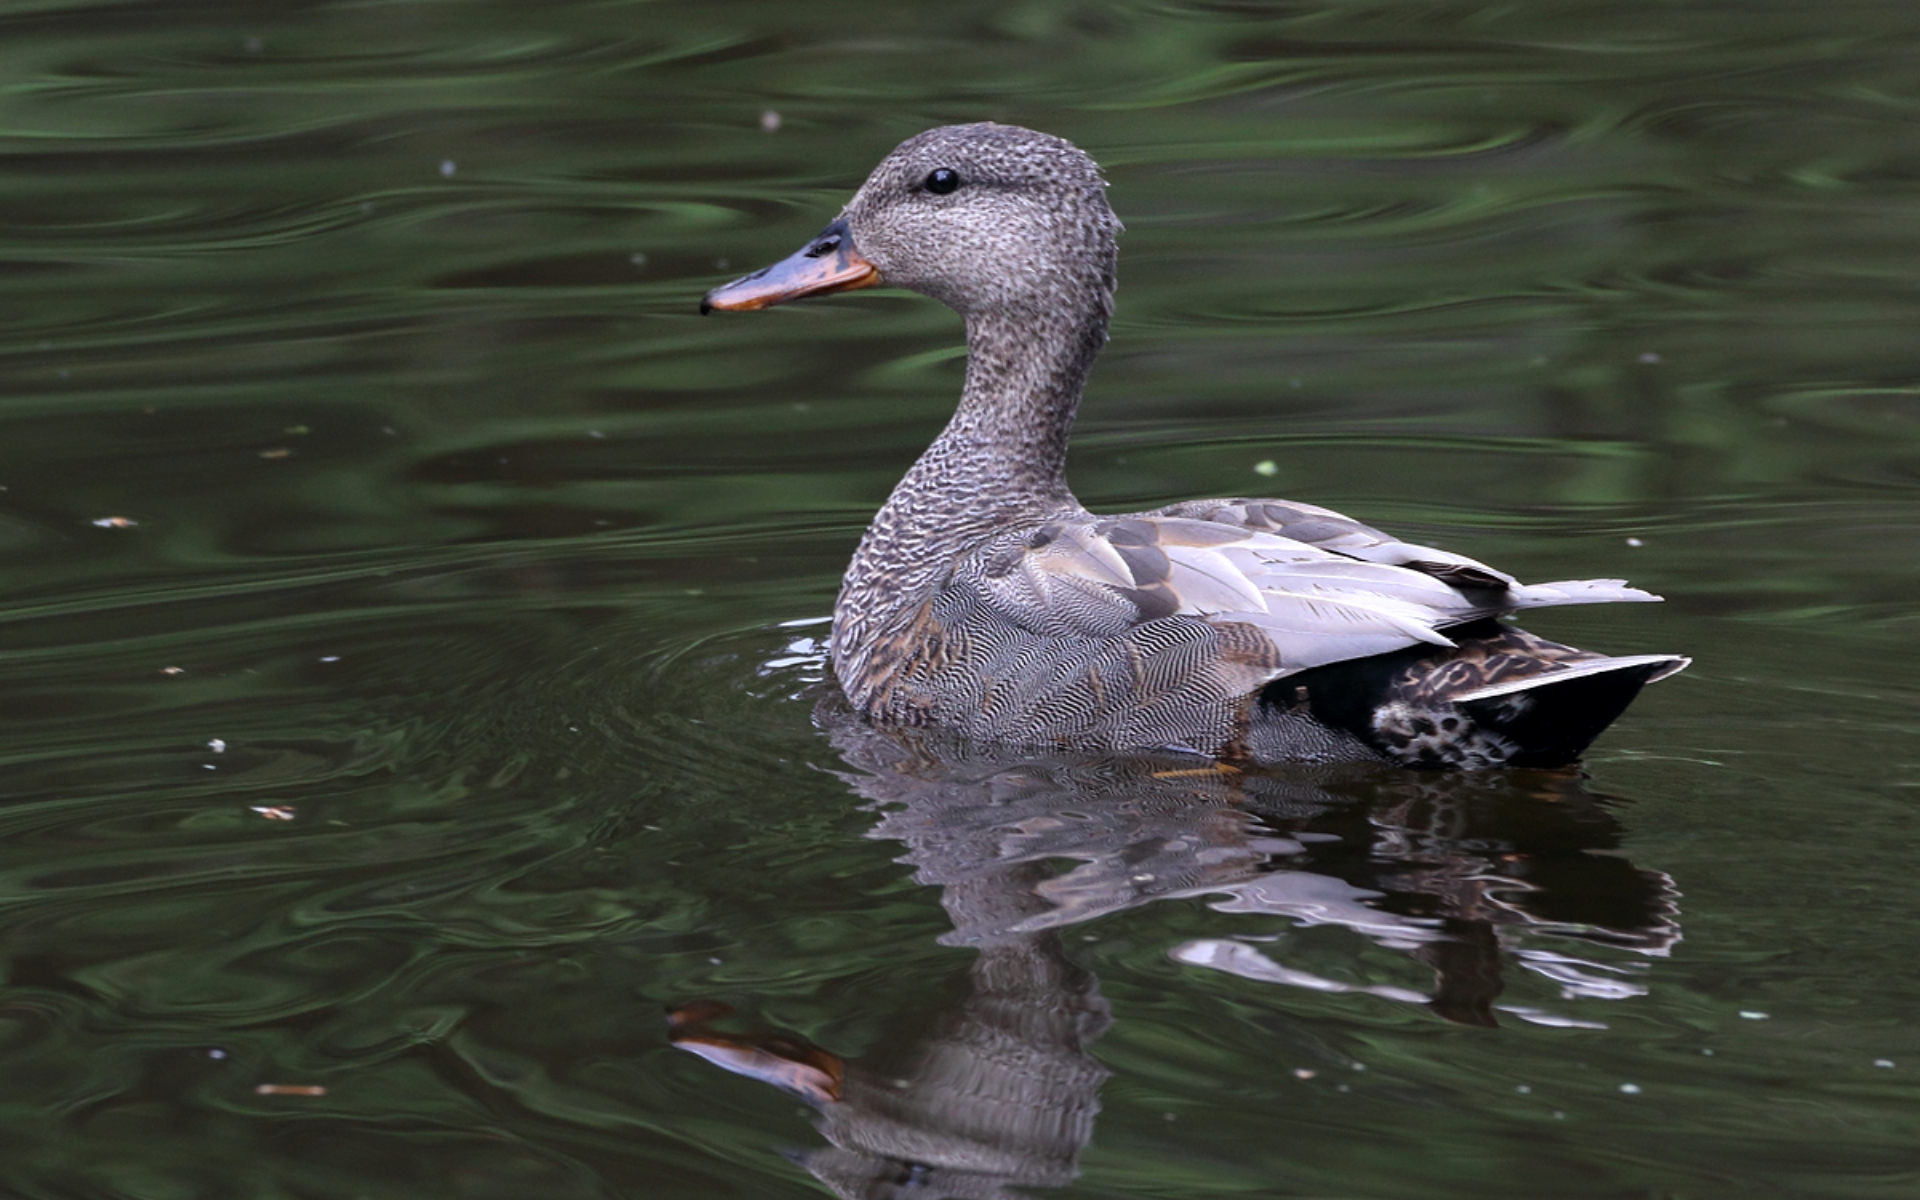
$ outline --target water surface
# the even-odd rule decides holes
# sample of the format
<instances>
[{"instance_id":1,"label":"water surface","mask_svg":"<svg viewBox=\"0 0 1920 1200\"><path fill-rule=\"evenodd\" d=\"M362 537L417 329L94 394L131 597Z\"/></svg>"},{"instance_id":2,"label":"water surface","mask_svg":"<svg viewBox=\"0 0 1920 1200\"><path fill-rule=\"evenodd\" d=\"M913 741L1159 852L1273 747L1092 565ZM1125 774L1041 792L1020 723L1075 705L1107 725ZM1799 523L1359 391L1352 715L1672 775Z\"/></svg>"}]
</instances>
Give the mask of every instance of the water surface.
<instances>
[{"instance_id":1,"label":"water surface","mask_svg":"<svg viewBox=\"0 0 1920 1200\"><path fill-rule=\"evenodd\" d=\"M1920 350L1920 19L1900 5L1482 3L798 5L743 3L28 4L0 17L0 953L0 1191L25 1197L1402 1196L1911 1196L1920 1191L1914 841L1920 789ZM989 117L1067 135L1106 164L1124 236L1119 315L1074 443L1075 487L1095 509L1260 491L1321 504L1537 579L1625 574L1668 603L1540 614L1540 633L1608 651L1695 655L1597 744L1583 777L1286 773L1239 781L1170 761L1002 761L958 746L877 739L821 704L819 626L859 530L951 406L961 370L957 319L926 300L874 292L730 320L694 315L704 288L801 245L894 142L934 123Z\"/></svg>"}]
</instances>

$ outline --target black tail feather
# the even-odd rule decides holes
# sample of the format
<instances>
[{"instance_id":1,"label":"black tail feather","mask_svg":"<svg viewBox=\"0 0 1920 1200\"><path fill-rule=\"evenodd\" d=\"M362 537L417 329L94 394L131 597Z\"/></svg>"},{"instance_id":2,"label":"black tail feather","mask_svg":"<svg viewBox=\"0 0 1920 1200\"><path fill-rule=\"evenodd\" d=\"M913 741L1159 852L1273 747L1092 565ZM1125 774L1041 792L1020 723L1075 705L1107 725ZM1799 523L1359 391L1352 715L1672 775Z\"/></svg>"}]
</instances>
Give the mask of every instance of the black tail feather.
<instances>
[{"instance_id":1,"label":"black tail feather","mask_svg":"<svg viewBox=\"0 0 1920 1200\"><path fill-rule=\"evenodd\" d=\"M1650 678L1661 670L1660 663L1641 663L1561 681L1548 680L1512 695L1462 703L1456 706L1480 728L1492 731L1516 747L1506 764L1527 767L1558 767L1574 761L1627 708Z\"/></svg>"},{"instance_id":2,"label":"black tail feather","mask_svg":"<svg viewBox=\"0 0 1920 1200\"><path fill-rule=\"evenodd\" d=\"M1687 664L1683 658L1650 656L1616 659L1554 643L1491 619L1450 630L1455 647L1416 646L1398 652L1316 668L1275 681L1262 696L1263 704L1309 713L1315 721L1350 734L1391 761L1411 766L1494 766L1559 767L1574 761L1627 707L1647 682L1672 674Z\"/></svg>"}]
</instances>

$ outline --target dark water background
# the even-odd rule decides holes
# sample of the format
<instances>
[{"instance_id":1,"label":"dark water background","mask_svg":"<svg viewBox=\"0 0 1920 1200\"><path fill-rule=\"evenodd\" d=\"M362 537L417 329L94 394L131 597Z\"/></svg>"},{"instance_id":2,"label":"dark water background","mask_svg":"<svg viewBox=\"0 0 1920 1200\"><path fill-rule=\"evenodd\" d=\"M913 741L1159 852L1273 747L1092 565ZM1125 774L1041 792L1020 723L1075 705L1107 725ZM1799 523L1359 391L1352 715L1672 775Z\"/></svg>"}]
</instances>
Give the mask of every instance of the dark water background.
<instances>
[{"instance_id":1,"label":"dark water background","mask_svg":"<svg viewBox=\"0 0 1920 1200\"><path fill-rule=\"evenodd\" d=\"M1919 1196L1920 792L1920 9L1894 3L770 3L209 3L7 4L0 18L0 1184L6 1197L259 1198L812 1196ZM1587 779L1283 778L1236 786L1160 764L982 764L934 747L916 767L811 713L818 625L854 538L958 391L958 321L926 300L873 292L736 320L694 316L702 289L797 247L895 141L934 123L987 117L1070 136L1106 164L1125 235L1119 317L1074 447L1077 490L1096 509L1261 491L1327 505L1538 579L1623 573L1669 602L1542 615L1538 632L1613 652L1686 651L1697 666L1649 693L1594 750Z\"/></svg>"}]
</instances>

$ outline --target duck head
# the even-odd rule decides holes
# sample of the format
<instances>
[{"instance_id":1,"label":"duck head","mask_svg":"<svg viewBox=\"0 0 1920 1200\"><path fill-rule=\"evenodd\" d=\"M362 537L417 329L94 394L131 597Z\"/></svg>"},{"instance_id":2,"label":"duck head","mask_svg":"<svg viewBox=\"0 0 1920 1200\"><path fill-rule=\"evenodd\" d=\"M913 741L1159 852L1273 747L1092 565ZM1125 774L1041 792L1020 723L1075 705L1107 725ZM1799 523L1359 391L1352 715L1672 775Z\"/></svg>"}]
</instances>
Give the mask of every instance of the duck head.
<instances>
[{"instance_id":1,"label":"duck head","mask_svg":"<svg viewBox=\"0 0 1920 1200\"><path fill-rule=\"evenodd\" d=\"M935 128L903 142L878 165L837 219L803 249L781 262L715 289L704 298L700 310L753 310L809 296L886 284L908 288L938 300L966 315L1036 316L1095 304L1103 316L1110 304L1119 224L1107 202L1098 168L1090 157L1065 140L1015 126L979 123Z\"/></svg>"}]
</instances>

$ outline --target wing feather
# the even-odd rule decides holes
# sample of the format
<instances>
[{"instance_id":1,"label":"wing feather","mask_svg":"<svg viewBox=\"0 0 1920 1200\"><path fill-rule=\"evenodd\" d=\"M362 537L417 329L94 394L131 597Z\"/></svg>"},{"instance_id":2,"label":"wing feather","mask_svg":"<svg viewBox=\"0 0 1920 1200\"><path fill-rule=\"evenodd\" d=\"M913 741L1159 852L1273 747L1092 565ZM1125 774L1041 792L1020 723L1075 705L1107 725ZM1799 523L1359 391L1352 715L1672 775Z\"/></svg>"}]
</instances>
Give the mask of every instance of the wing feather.
<instances>
[{"instance_id":1,"label":"wing feather","mask_svg":"<svg viewBox=\"0 0 1920 1200\"><path fill-rule=\"evenodd\" d=\"M1443 628L1536 606L1658 599L1615 579L1530 585L1464 556L1403 542L1323 508L1278 501L1193 501L1148 513L1110 518L1077 513L997 536L956 567L954 582L971 582L994 619L1046 634L1112 637L1154 621L1182 617L1250 626L1272 643L1282 675L1311 666L1385 653L1414 644L1452 645Z\"/></svg>"},{"instance_id":2,"label":"wing feather","mask_svg":"<svg viewBox=\"0 0 1920 1200\"><path fill-rule=\"evenodd\" d=\"M1265 612L1268 606L1263 591L1243 566L1219 551L1183 546L1163 546L1170 565L1168 583L1181 602L1181 611L1204 615L1240 612Z\"/></svg>"}]
</instances>

